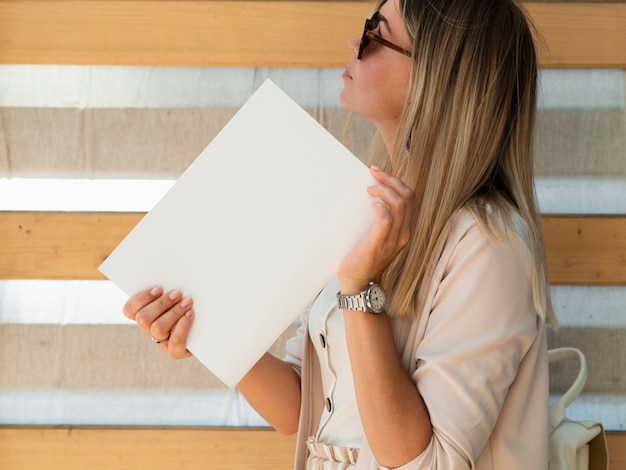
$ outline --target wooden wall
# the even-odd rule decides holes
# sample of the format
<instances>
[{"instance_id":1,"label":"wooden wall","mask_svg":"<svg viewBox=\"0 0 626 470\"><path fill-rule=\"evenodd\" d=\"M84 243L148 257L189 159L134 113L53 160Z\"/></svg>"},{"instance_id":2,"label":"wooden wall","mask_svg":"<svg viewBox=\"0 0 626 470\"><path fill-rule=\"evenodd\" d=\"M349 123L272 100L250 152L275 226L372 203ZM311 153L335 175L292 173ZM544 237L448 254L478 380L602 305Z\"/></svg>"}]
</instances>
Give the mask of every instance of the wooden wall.
<instances>
[{"instance_id":1,"label":"wooden wall","mask_svg":"<svg viewBox=\"0 0 626 470\"><path fill-rule=\"evenodd\" d=\"M371 6L365 2L133 0L0 0L0 64L71 64L308 67L341 67L345 59L345 41L359 32ZM0 467L4 469L163 468L256 468L290 468L293 440L261 429L13 427L0 427ZM96 267L143 215L136 213L110 213L0 212L0 279L100 279ZM542 67L626 68L626 3L529 3L525 4L545 41L540 55ZM571 285L626 285L626 216L544 216L551 283ZM612 468L626 468L626 435L614 432L608 435Z\"/></svg>"},{"instance_id":2,"label":"wooden wall","mask_svg":"<svg viewBox=\"0 0 626 470\"><path fill-rule=\"evenodd\" d=\"M0 239L4 240L0 248L0 279L105 279L97 268L107 256L138 222L143 217L143 213L93 212L66 212L0 211ZM555 285L626 285L626 216L611 216L549 215L543 217L544 233L547 246L550 282Z\"/></svg>"},{"instance_id":3,"label":"wooden wall","mask_svg":"<svg viewBox=\"0 0 626 470\"><path fill-rule=\"evenodd\" d=\"M262 1L118 0L1 0L0 5L0 63L25 64L60 64L168 65L341 67L345 60L346 39L361 32L363 23L371 8L371 3L343 1ZM624 67L626 62L624 55L626 3L565 3L539 2L524 4L546 42L541 54L541 65L548 67Z\"/></svg>"}]
</instances>

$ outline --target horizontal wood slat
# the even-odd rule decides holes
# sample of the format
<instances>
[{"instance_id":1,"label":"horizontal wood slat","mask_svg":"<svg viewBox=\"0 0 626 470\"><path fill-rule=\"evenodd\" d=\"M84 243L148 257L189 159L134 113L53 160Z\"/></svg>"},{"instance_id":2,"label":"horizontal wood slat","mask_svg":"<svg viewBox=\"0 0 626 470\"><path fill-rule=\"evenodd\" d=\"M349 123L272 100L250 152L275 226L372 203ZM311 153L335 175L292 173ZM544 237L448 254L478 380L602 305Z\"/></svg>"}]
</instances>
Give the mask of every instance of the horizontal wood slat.
<instances>
[{"instance_id":1,"label":"horizontal wood slat","mask_svg":"<svg viewBox=\"0 0 626 470\"><path fill-rule=\"evenodd\" d=\"M0 212L0 279L103 279L97 268L113 249L140 220L144 214L137 213L63 212L7 212ZM587 285L626 285L626 216L544 216L543 222L547 248L550 279L552 284Z\"/></svg>"},{"instance_id":2,"label":"horizontal wood slat","mask_svg":"<svg viewBox=\"0 0 626 470\"><path fill-rule=\"evenodd\" d=\"M626 285L626 216L544 216L543 225L548 261L549 277L552 284L587 285Z\"/></svg>"},{"instance_id":3,"label":"horizontal wood slat","mask_svg":"<svg viewBox=\"0 0 626 470\"><path fill-rule=\"evenodd\" d=\"M27 63L210 66L339 66L348 56L347 39L359 32L372 4L355 2L245 1L133 0L124 1L89 0L22 0L0 2L0 63Z\"/></svg>"},{"instance_id":4,"label":"horizontal wood slat","mask_svg":"<svg viewBox=\"0 0 626 470\"><path fill-rule=\"evenodd\" d=\"M4 470L144 470L178 469L195 470L287 470L293 468L295 437L284 437L269 429L241 428L232 429L212 428L26 428L0 427L0 467Z\"/></svg>"},{"instance_id":5,"label":"horizontal wood slat","mask_svg":"<svg viewBox=\"0 0 626 470\"><path fill-rule=\"evenodd\" d=\"M348 58L347 39L360 33L364 21L374 2L352 1L282 1L270 0L248 1L154 0L0 0L0 63L11 64L169 65L176 66L258 66L341 67ZM547 46L540 51L540 62L543 67L626 67L626 3L530 2L524 3Z\"/></svg>"},{"instance_id":6,"label":"horizontal wood slat","mask_svg":"<svg viewBox=\"0 0 626 470\"><path fill-rule=\"evenodd\" d=\"M57 279L62 280L105 279L97 268L117 245L143 217L144 213L52 212L0 212L0 279Z\"/></svg>"},{"instance_id":7,"label":"horizontal wood slat","mask_svg":"<svg viewBox=\"0 0 626 470\"><path fill-rule=\"evenodd\" d=\"M524 4L530 14L537 29L543 38L544 47L539 50L540 64L545 67L596 68L626 68L626 3L615 3L529 2Z\"/></svg>"},{"instance_id":8,"label":"horizontal wood slat","mask_svg":"<svg viewBox=\"0 0 626 470\"><path fill-rule=\"evenodd\" d=\"M0 468L7 470L98 470L102 469L133 470L183 469L190 470L250 470L285 470L293 468L295 438L279 436L275 431L263 429L226 429L132 428L42 428L0 427ZM609 450L609 469L626 469L626 433L620 432L606 433Z\"/></svg>"}]
</instances>

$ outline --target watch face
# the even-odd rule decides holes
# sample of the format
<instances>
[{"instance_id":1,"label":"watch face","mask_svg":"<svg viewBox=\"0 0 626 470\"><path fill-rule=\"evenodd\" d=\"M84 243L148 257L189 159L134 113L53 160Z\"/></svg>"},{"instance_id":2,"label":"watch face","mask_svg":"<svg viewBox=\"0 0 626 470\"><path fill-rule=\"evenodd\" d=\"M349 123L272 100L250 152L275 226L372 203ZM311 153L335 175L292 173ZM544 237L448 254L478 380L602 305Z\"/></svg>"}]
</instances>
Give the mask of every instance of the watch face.
<instances>
[{"instance_id":1,"label":"watch face","mask_svg":"<svg viewBox=\"0 0 626 470\"><path fill-rule=\"evenodd\" d=\"M386 294L383 288L379 284L375 284L370 287L368 294L368 303L371 311L375 313L379 313L383 311L386 305Z\"/></svg>"}]
</instances>

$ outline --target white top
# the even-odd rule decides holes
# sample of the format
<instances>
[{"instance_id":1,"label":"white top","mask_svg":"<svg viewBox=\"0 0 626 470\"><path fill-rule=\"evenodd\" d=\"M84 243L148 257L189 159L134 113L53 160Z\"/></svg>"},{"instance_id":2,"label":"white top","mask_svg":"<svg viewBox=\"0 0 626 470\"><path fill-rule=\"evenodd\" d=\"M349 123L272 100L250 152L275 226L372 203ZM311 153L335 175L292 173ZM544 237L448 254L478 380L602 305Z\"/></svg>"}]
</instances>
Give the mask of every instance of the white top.
<instances>
[{"instance_id":1,"label":"white top","mask_svg":"<svg viewBox=\"0 0 626 470\"><path fill-rule=\"evenodd\" d=\"M319 441L342 447L359 448L363 439L363 430L356 402L353 380L346 341L343 311L338 309L336 303L336 295L339 290L339 280L335 277L321 292L311 307L309 315L309 334L320 364L322 380L322 386L325 398L324 408L316 437Z\"/></svg>"}]
</instances>

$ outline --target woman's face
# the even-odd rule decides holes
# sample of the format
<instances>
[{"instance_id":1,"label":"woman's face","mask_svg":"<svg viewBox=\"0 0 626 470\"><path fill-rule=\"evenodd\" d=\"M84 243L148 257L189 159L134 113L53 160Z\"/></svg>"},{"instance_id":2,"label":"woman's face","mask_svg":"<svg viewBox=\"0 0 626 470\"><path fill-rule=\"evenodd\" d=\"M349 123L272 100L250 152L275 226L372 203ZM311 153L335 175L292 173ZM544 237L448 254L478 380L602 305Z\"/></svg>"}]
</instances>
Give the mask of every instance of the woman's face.
<instances>
[{"instance_id":1,"label":"woman's face","mask_svg":"<svg viewBox=\"0 0 626 470\"><path fill-rule=\"evenodd\" d=\"M411 62L411 58L375 41L370 41L363 53L361 60L357 60L361 36L355 36L348 41L348 45L352 52L352 56L346 64L346 69L342 76L345 85L340 95L340 101L345 108L373 122L381 132L396 132L408 92ZM400 14L398 0L388 0L380 9L381 18L378 26L374 33L391 42L410 51L412 44Z\"/></svg>"}]
</instances>

